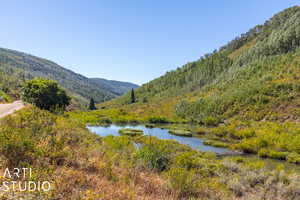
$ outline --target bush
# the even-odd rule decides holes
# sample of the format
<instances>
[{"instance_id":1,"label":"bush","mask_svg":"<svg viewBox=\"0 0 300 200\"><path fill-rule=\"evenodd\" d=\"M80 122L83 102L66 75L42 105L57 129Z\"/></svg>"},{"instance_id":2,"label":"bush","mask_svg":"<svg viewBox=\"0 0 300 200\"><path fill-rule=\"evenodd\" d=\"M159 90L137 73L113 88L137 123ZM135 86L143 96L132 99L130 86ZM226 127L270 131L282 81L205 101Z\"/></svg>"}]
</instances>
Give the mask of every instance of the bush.
<instances>
[{"instance_id":1,"label":"bush","mask_svg":"<svg viewBox=\"0 0 300 200\"><path fill-rule=\"evenodd\" d=\"M226 129L228 128L224 126L218 126L220 127L212 128L210 131L210 133L215 136L219 137L223 137L222 138L227 136L228 135L233 133L228 131L230 130Z\"/></svg>"},{"instance_id":2,"label":"bush","mask_svg":"<svg viewBox=\"0 0 300 200\"><path fill-rule=\"evenodd\" d=\"M218 121L220 120L214 117L210 116L208 117L207 117L203 119L202 120L203 123L207 126L214 126L218 125L220 121Z\"/></svg>"},{"instance_id":3,"label":"bush","mask_svg":"<svg viewBox=\"0 0 300 200\"><path fill-rule=\"evenodd\" d=\"M196 134L201 135L205 135L207 132L207 130L201 127L200 127L198 128L197 128L194 130Z\"/></svg>"},{"instance_id":4,"label":"bush","mask_svg":"<svg viewBox=\"0 0 300 200\"><path fill-rule=\"evenodd\" d=\"M102 118L98 121L102 124L111 124L112 122L113 121L109 118Z\"/></svg>"},{"instance_id":5,"label":"bush","mask_svg":"<svg viewBox=\"0 0 300 200\"><path fill-rule=\"evenodd\" d=\"M250 129L245 128L245 129L240 130L232 132L231 135L235 138L241 139L248 138L255 136L255 131Z\"/></svg>"},{"instance_id":6,"label":"bush","mask_svg":"<svg viewBox=\"0 0 300 200\"><path fill-rule=\"evenodd\" d=\"M145 145L138 151L137 158L141 160L142 160L146 167L159 171L163 171L167 169L169 166L169 158L166 153L159 149L154 146L150 145Z\"/></svg>"},{"instance_id":7,"label":"bush","mask_svg":"<svg viewBox=\"0 0 300 200\"><path fill-rule=\"evenodd\" d=\"M258 156L263 158L267 158L268 157L268 153L269 153L268 149L264 148L262 150L261 148L258 152Z\"/></svg>"},{"instance_id":8,"label":"bush","mask_svg":"<svg viewBox=\"0 0 300 200\"><path fill-rule=\"evenodd\" d=\"M154 123L152 124L159 123L168 123L168 120L166 118L162 117L151 117L150 119L149 117L149 121L148 119L149 123Z\"/></svg>"},{"instance_id":9,"label":"bush","mask_svg":"<svg viewBox=\"0 0 300 200\"><path fill-rule=\"evenodd\" d=\"M280 152L271 150L269 149L263 148L258 151L258 155L261 157L268 158L272 158L276 159L285 160L287 157L288 153L286 152Z\"/></svg>"},{"instance_id":10,"label":"bush","mask_svg":"<svg viewBox=\"0 0 300 200\"><path fill-rule=\"evenodd\" d=\"M148 128L155 128L155 125L153 124L146 124L145 127Z\"/></svg>"},{"instance_id":11,"label":"bush","mask_svg":"<svg viewBox=\"0 0 300 200\"><path fill-rule=\"evenodd\" d=\"M184 196L189 196L195 194L196 194L199 189L200 181L199 182L200 179L196 177L196 175L194 171L189 171L183 168L173 168L168 171L166 175L169 181L171 188L177 192L179 196L183 197Z\"/></svg>"},{"instance_id":12,"label":"bush","mask_svg":"<svg viewBox=\"0 0 300 200\"><path fill-rule=\"evenodd\" d=\"M4 101L5 102L9 102L11 98L5 93L4 92L0 90L0 102Z\"/></svg>"},{"instance_id":13,"label":"bush","mask_svg":"<svg viewBox=\"0 0 300 200\"><path fill-rule=\"evenodd\" d=\"M22 88L22 100L26 102L30 103L42 109L48 110L63 109L70 104L70 97L68 97L65 91L59 87L56 81L44 79L42 78L36 78L25 82L25 83Z\"/></svg>"},{"instance_id":14,"label":"bush","mask_svg":"<svg viewBox=\"0 0 300 200\"><path fill-rule=\"evenodd\" d=\"M300 154L293 152L295 153L291 153L287 155L287 161L291 163L300 164Z\"/></svg>"}]
</instances>

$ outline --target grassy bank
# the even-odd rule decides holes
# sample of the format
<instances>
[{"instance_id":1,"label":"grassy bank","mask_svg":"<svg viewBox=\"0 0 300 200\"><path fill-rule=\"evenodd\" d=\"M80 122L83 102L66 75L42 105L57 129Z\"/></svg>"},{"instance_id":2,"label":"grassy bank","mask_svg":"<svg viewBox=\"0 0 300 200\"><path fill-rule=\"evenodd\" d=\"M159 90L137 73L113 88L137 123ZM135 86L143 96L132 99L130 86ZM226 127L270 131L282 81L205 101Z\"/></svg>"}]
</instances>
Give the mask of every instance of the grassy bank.
<instances>
[{"instance_id":1,"label":"grassy bank","mask_svg":"<svg viewBox=\"0 0 300 200\"><path fill-rule=\"evenodd\" d=\"M125 110L127 109L122 108L120 109L116 108L113 108L109 109L102 109L91 111L84 111L76 110L78 111L68 112L67 114L70 118L78 120L80 122L93 125L105 124L116 123L150 123L154 124L182 122L186 122L183 120L178 120L174 118L169 118L159 115L143 115L133 112Z\"/></svg>"},{"instance_id":2,"label":"grassy bank","mask_svg":"<svg viewBox=\"0 0 300 200\"><path fill-rule=\"evenodd\" d=\"M271 199L275 198L289 200L296 199L299 191L299 175L279 168L272 171L265 169L262 161L254 162L241 158L229 158L217 159L214 154L199 152L173 141L167 141L145 136L137 137L130 137L124 136L116 137L110 136L102 138L87 131L84 125L75 120L69 119L63 116L54 115L36 108L30 107L1 120L0 137L1 164L2 168L27 166L33 168L33 176L35 180L49 180L53 186L52 191L45 193L31 193L35 199L122 199L225 199ZM4 193L4 196L15 195L19 194ZM132 142L139 144L139 148ZM30 194L24 192L25 196Z\"/></svg>"},{"instance_id":3,"label":"grassy bank","mask_svg":"<svg viewBox=\"0 0 300 200\"><path fill-rule=\"evenodd\" d=\"M289 162L299 164L300 158L300 127L299 123L293 122L280 123L274 122L249 122L233 121L228 124L210 129L208 136L209 137L216 140L220 140L224 141L229 144L231 148L243 151L243 152L256 154L262 157L272 158L276 159L285 160Z\"/></svg>"},{"instance_id":4,"label":"grassy bank","mask_svg":"<svg viewBox=\"0 0 300 200\"><path fill-rule=\"evenodd\" d=\"M67 114L69 118L76 120L82 123L97 125L109 123L156 123L154 122L165 123L165 125L159 125L159 127L164 127L172 130L179 130L179 134L187 132L190 137L192 132L193 133L209 139L205 144L221 147L227 147L247 153L256 154L263 157L278 159L298 164L300 163L300 139L299 141L300 125L296 122L282 122L284 123L265 121L249 121L230 120L225 124L221 124L217 126L193 124L182 124L183 121L176 121L167 119L161 116L140 118L140 116L135 115L122 111L122 109L105 109L100 110L87 112L80 111L70 112Z\"/></svg>"}]
</instances>

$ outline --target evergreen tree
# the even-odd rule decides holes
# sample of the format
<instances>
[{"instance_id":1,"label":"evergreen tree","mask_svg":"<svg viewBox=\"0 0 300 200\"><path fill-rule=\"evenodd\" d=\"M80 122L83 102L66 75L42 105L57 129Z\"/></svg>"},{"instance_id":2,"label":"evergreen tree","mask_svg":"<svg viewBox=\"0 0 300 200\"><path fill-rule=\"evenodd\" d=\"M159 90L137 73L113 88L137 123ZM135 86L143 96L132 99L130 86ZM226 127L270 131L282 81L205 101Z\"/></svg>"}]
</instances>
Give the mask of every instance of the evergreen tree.
<instances>
[{"instance_id":1,"label":"evergreen tree","mask_svg":"<svg viewBox=\"0 0 300 200\"><path fill-rule=\"evenodd\" d=\"M131 94L131 103L135 103L136 102L134 90L132 87Z\"/></svg>"},{"instance_id":2,"label":"evergreen tree","mask_svg":"<svg viewBox=\"0 0 300 200\"><path fill-rule=\"evenodd\" d=\"M94 99L92 98L90 99L89 110L96 110L97 109L95 105Z\"/></svg>"}]
</instances>

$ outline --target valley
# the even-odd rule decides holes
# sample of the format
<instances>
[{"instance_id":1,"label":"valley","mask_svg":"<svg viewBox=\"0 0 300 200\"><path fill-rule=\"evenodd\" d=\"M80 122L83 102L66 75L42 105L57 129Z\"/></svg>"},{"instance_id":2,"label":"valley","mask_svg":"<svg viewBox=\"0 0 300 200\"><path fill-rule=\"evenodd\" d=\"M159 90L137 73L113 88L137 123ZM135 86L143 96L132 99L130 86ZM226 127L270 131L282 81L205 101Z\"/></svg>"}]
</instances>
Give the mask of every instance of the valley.
<instances>
[{"instance_id":1,"label":"valley","mask_svg":"<svg viewBox=\"0 0 300 200\"><path fill-rule=\"evenodd\" d=\"M48 180L52 187L51 191L19 192L2 192L3 199L15 199L20 196L24 199L39 199L130 200L136 199L153 200L161 199L170 200L300 200L300 37L300 6L293 6L275 15L262 25L258 25L216 50L140 86L127 82L111 81L100 78L88 78L64 68L53 62L24 53L6 49L0 49L0 150L0 163L3 168L28 167L34 169L31 180ZM12 180L23 181L27 179L14 177ZM1 176L0 181L7 181L7 177ZM26 103L25 107L20 99Z\"/></svg>"}]
</instances>

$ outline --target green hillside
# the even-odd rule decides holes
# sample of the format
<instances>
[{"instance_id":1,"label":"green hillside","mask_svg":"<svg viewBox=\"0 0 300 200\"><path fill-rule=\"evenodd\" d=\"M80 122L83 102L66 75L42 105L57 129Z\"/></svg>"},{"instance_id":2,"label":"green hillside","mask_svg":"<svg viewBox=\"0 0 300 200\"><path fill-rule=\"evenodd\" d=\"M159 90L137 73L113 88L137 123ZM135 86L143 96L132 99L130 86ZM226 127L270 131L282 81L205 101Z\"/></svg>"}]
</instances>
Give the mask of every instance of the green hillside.
<instances>
[{"instance_id":1,"label":"green hillside","mask_svg":"<svg viewBox=\"0 0 300 200\"><path fill-rule=\"evenodd\" d=\"M115 82L103 79L102 82L98 82L73 72L73 71L66 69L51 61L33 56L28 54L16 51L0 48L0 70L2 79L8 79L12 81L1 81L2 86L0 91L8 93L14 96L19 93L14 91L18 86L19 82L36 77L42 77L57 81L61 86L65 88L78 100L86 103L90 98L94 98L96 102L102 102L116 97L126 92L132 88L136 88L136 85L132 84L115 81Z\"/></svg>"},{"instance_id":2,"label":"green hillside","mask_svg":"<svg viewBox=\"0 0 300 200\"><path fill-rule=\"evenodd\" d=\"M299 125L300 119L300 7L296 6L285 10L266 21L264 25L257 26L210 54L206 55L194 62L189 63L146 84L135 90L135 98L136 102L132 103L130 93L111 101L100 104L101 110L86 113L82 112L71 113L72 117L81 119L87 123L130 122L164 123L171 122L175 123L190 122L203 127L199 128L211 141L207 142L212 145L225 146L247 153L253 153L263 157L267 157L284 160L294 163L300 163L300 129Z\"/></svg>"},{"instance_id":3,"label":"green hillside","mask_svg":"<svg viewBox=\"0 0 300 200\"><path fill-rule=\"evenodd\" d=\"M101 78L90 78L91 81L99 85L101 85L114 93L118 95L122 95L131 90L131 89L135 89L139 87L138 85L128 82L124 82L112 80L108 80Z\"/></svg>"},{"instance_id":4,"label":"green hillside","mask_svg":"<svg viewBox=\"0 0 300 200\"><path fill-rule=\"evenodd\" d=\"M168 72L164 75L144 85L136 90L137 103L129 104L130 93L101 106L115 108L123 105L124 110L142 117L159 115L177 121L181 119L203 123L209 118L221 122L230 118L261 120L289 120L294 121L299 119L300 110L299 106L300 86L299 76L300 34L300 7L296 6L285 10L264 23L253 28L214 52L206 55L194 62L190 62L176 70Z\"/></svg>"}]
</instances>

